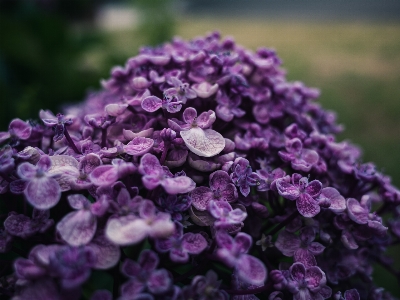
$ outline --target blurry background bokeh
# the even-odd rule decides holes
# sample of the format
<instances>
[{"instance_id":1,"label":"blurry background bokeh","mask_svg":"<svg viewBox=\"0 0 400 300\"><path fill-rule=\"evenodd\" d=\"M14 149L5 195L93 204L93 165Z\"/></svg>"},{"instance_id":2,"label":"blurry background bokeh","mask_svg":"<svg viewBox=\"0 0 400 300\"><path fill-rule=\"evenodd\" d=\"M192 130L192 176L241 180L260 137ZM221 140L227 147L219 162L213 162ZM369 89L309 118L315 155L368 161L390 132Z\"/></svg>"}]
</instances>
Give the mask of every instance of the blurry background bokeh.
<instances>
[{"instance_id":1,"label":"blurry background bokeh","mask_svg":"<svg viewBox=\"0 0 400 300\"><path fill-rule=\"evenodd\" d=\"M141 45L156 45L168 40L174 35L179 35L186 39L217 29L224 35L234 36L237 42L252 49L264 46L274 48L282 59L289 79L302 81L311 86L320 88L322 105L337 112L339 122L347 128L338 139L350 139L364 149L364 161L374 161L379 169L390 175L396 185L400 187L400 0L301 0L124 0L0 0L0 131L5 131L11 118L37 119L39 109L50 109L57 113L62 105L82 100L89 91L100 89L100 79L108 77L112 65L123 65L128 58L136 54ZM400 297L398 285L395 278L389 274L384 276L381 268L376 266L375 281ZM398 246L390 250L395 256L399 256L400 250Z\"/></svg>"}]
</instances>

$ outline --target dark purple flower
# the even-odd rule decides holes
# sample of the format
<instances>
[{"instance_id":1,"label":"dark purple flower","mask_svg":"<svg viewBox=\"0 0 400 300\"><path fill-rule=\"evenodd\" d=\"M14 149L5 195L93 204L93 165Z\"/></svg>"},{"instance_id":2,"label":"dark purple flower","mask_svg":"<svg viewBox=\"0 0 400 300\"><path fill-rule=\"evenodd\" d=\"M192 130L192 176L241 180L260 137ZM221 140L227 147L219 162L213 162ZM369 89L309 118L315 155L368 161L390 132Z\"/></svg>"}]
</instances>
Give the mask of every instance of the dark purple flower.
<instances>
[{"instance_id":1,"label":"dark purple flower","mask_svg":"<svg viewBox=\"0 0 400 300\"><path fill-rule=\"evenodd\" d=\"M230 176L235 185L238 186L242 195L246 197L250 192L250 186L256 186L260 184L260 179L257 173L253 172L248 160L244 158L238 157L234 162L232 166L233 171Z\"/></svg>"},{"instance_id":2,"label":"dark purple flower","mask_svg":"<svg viewBox=\"0 0 400 300\"><path fill-rule=\"evenodd\" d=\"M344 296L342 296L341 292L338 292L333 296L335 300L360 300L360 297L358 292L357 289L352 289L345 291Z\"/></svg>"},{"instance_id":3,"label":"dark purple flower","mask_svg":"<svg viewBox=\"0 0 400 300\"><path fill-rule=\"evenodd\" d=\"M65 128L66 126L70 126L73 122L72 118L67 118L63 115L59 113L58 113L55 117L51 111L47 111L41 110L39 114L40 117L44 124L49 127L53 127L55 132L53 139L56 142L61 140L64 136Z\"/></svg>"},{"instance_id":4,"label":"dark purple flower","mask_svg":"<svg viewBox=\"0 0 400 300\"><path fill-rule=\"evenodd\" d=\"M280 195L289 200L296 200L296 205L299 213L305 217L313 217L320 212L320 207L318 203L319 202L314 199L320 194L322 187L321 181L315 180L308 182L308 178L296 173L293 173L291 177L291 182L290 184L286 178L278 179L276 183L277 188Z\"/></svg>"},{"instance_id":5,"label":"dark purple flower","mask_svg":"<svg viewBox=\"0 0 400 300\"><path fill-rule=\"evenodd\" d=\"M174 195L162 194L156 201L157 205L158 205L160 210L166 212L170 214L172 219L177 221L181 221L184 219L183 218L182 214L186 211L188 210L192 203L192 198L188 195L184 194L180 195Z\"/></svg>"},{"instance_id":6,"label":"dark purple flower","mask_svg":"<svg viewBox=\"0 0 400 300\"><path fill-rule=\"evenodd\" d=\"M209 184L210 188L202 186L194 189L191 193L192 201L193 199L192 205L197 209L203 211L207 209L208 205L211 200L217 201L221 201L234 202L238 196L236 188L232 183L232 180L226 171L219 170L218 171L211 173L209 179Z\"/></svg>"},{"instance_id":7,"label":"dark purple flower","mask_svg":"<svg viewBox=\"0 0 400 300\"><path fill-rule=\"evenodd\" d=\"M226 300L230 298L227 293L219 288L221 284L221 280L218 280L217 274L213 270L209 270L205 276L201 275L198 275L193 278L190 286L186 286L182 291L182 295L183 299L188 299L211 300Z\"/></svg>"},{"instance_id":8,"label":"dark purple flower","mask_svg":"<svg viewBox=\"0 0 400 300\"><path fill-rule=\"evenodd\" d=\"M137 263L127 258L123 263L121 267L121 272L131 279L129 281L122 285L121 290L122 297L132 297L147 290L156 295L162 294L168 291L171 287L172 282L167 271L164 269L156 269L159 263L159 259L156 253L150 250L143 250L140 255Z\"/></svg>"},{"instance_id":9,"label":"dark purple flower","mask_svg":"<svg viewBox=\"0 0 400 300\"><path fill-rule=\"evenodd\" d=\"M284 254L285 256L294 257L295 262L299 262L303 263L305 267L316 266L316 261L314 255L319 255L324 251L325 247L321 244L314 241L316 233L312 227L304 227L300 232L299 236L285 230L281 231L275 243L276 248Z\"/></svg>"},{"instance_id":10,"label":"dark purple flower","mask_svg":"<svg viewBox=\"0 0 400 300\"><path fill-rule=\"evenodd\" d=\"M183 234L183 226L179 223L175 223L175 233L166 239L159 239L155 240L155 246L158 252L169 252L169 256L172 261L182 263L188 262L189 258L189 254L199 255L207 246L207 242L203 235L199 233L192 233L190 232Z\"/></svg>"},{"instance_id":11,"label":"dark purple flower","mask_svg":"<svg viewBox=\"0 0 400 300\"><path fill-rule=\"evenodd\" d=\"M219 230L216 234L216 241L218 246L217 255L227 266L234 268L239 279L249 284L258 285L262 285L265 281L267 277L267 271L263 263L259 259L247 254L252 244L252 238L247 234L242 232L238 233L233 239L228 233Z\"/></svg>"},{"instance_id":12,"label":"dark purple flower","mask_svg":"<svg viewBox=\"0 0 400 300\"><path fill-rule=\"evenodd\" d=\"M47 210L40 210L33 208L32 219L22 214L18 214L12 211L4 222L4 226L9 234L23 238L27 238L36 234L37 233L43 233L47 231L54 223L54 219L49 219L51 213Z\"/></svg>"}]
</instances>

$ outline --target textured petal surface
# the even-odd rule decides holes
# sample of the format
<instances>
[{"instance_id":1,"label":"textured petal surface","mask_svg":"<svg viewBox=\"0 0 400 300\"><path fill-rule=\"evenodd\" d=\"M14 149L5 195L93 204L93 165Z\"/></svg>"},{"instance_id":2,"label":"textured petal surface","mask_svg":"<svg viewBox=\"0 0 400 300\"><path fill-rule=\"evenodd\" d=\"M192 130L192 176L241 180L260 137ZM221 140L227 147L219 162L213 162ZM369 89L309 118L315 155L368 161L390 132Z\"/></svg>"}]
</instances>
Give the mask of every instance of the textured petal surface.
<instances>
[{"instance_id":1,"label":"textured petal surface","mask_svg":"<svg viewBox=\"0 0 400 300\"><path fill-rule=\"evenodd\" d=\"M155 96L149 96L145 98L144 98L141 104L142 108L148 112L153 112L157 110L162 107L162 100L159 98Z\"/></svg>"},{"instance_id":2,"label":"textured petal surface","mask_svg":"<svg viewBox=\"0 0 400 300\"><path fill-rule=\"evenodd\" d=\"M241 280L249 284L256 285L256 286L263 285L267 277L267 270L262 262L258 259L252 256L246 254L242 254L238 260L235 268L238 276Z\"/></svg>"},{"instance_id":3,"label":"textured petal surface","mask_svg":"<svg viewBox=\"0 0 400 300\"><path fill-rule=\"evenodd\" d=\"M213 130L209 129L204 130L200 128L196 127L197 128L192 128L186 131L181 131L180 133L188 149L199 156L210 157L214 156L220 153L224 149L225 145L225 140L221 134Z\"/></svg>"},{"instance_id":4,"label":"textured petal surface","mask_svg":"<svg viewBox=\"0 0 400 300\"><path fill-rule=\"evenodd\" d=\"M47 177L39 177L41 178L36 178L30 181L24 191L24 193L28 201L36 208L42 210L49 209L57 204L61 197L61 189L58 183L55 179Z\"/></svg>"},{"instance_id":5,"label":"textured petal surface","mask_svg":"<svg viewBox=\"0 0 400 300\"><path fill-rule=\"evenodd\" d=\"M309 218L313 217L319 213L320 211L320 207L317 201L307 194L301 194L299 198L296 202L297 210L298 208L299 213L305 217Z\"/></svg>"},{"instance_id":6,"label":"textured petal surface","mask_svg":"<svg viewBox=\"0 0 400 300\"><path fill-rule=\"evenodd\" d=\"M143 240L147 235L149 230L149 226L144 220L132 218L129 216L125 217L121 217L117 219L109 219L108 223L107 223L105 232L106 236L109 240L115 244L122 246L136 244Z\"/></svg>"},{"instance_id":7,"label":"textured petal surface","mask_svg":"<svg viewBox=\"0 0 400 300\"><path fill-rule=\"evenodd\" d=\"M125 146L124 147L124 151L128 154L134 156L139 156L144 154L151 150L151 149L154 144L154 140L152 139L147 138L143 137L135 137L134 139Z\"/></svg>"},{"instance_id":8,"label":"textured petal surface","mask_svg":"<svg viewBox=\"0 0 400 300\"><path fill-rule=\"evenodd\" d=\"M198 210L203 211L207 209L208 205L208 204L213 198L213 194L214 194L210 188L205 187L201 186L202 187L195 188L191 193L192 201L192 205Z\"/></svg>"},{"instance_id":9,"label":"textured petal surface","mask_svg":"<svg viewBox=\"0 0 400 300\"><path fill-rule=\"evenodd\" d=\"M170 178L166 178L160 182L163 187L168 194L178 194L191 192L196 186L195 182L190 178L186 176L177 176L179 177Z\"/></svg>"},{"instance_id":10,"label":"textured petal surface","mask_svg":"<svg viewBox=\"0 0 400 300\"><path fill-rule=\"evenodd\" d=\"M191 233L187 233L183 236L182 243L182 248L187 252L191 254L198 254L202 252L207 246L207 242L205 238L200 234L196 233L197 234Z\"/></svg>"}]
</instances>

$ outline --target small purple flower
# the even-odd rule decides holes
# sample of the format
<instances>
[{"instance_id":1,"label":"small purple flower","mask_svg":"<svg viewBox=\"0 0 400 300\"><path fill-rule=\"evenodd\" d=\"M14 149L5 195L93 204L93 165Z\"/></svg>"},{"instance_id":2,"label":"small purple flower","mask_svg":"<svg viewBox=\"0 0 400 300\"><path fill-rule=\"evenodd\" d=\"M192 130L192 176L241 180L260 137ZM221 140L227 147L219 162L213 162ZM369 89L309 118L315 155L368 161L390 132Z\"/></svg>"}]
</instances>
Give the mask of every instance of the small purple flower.
<instances>
[{"instance_id":1,"label":"small purple flower","mask_svg":"<svg viewBox=\"0 0 400 300\"><path fill-rule=\"evenodd\" d=\"M227 266L234 268L239 279L249 284L258 285L262 285L265 281L267 277L267 271L263 263L258 259L247 254L252 244L252 239L247 233L240 232L233 238L227 233L219 230L216 234L216 241L218 246L217 255Z\"/></svg>"},{"instance_id":2,"label":"small purple flower","mask_svg":"<svg viewBox=\"0 0 400 300\"><path fill-rule=\"evenodd\" d=\"M158 205L160 210L168 213L171 214L171 218L176 221L181 221L184 219L183 218L182 214L186 211L188 210L192 203L192 199L189 195L185 194L179 195L173 195L163 194L157 199L156 200L157 205Z\"/></svg>"},{"instance_id":3,"label":"small purple flower","mask_svg":"<svg viewBox=\"0 0 400 300\"><path fill-rule=\"evenodd\" d=\"M233 209L229 203L225 201L217 201L211 200L208 204L208 210L210 213L216 220L214 223L214 227L217 229L227 229L233 225L242 225L242 223L247 216L247 213L239 208Z\"/></svg>"},{"instance_id":4,"label":"small purple flower","mask_svg":"<svg viewBox=\"0 0 400 300\"><path fill-rule=\"evenodd\" d=\"M334 300L360 300L360 296L357 290L358 289L352 289L345 291L344 296L342 296L341 292L338 292L333 296Z\"/></svg>"},{"instance_id":5,"label":"small purple flower","mask_svg":"<svg viewBox=\"0 0 400 300\"><path fill-rule=\"evenodd\" d=\"M260 184L260 179L257 173L253 172L248 160L239 156L234 162L232 166L233 171L230 176L235 185L238 186L243 196L248 196L250 192L250 186L256 186Z\"/></svg>"},{"instance_id":6,"label":"small purple flower","mask_svg":"<svg viewBox=\"0 0 400 300\"><path fill-rule=\"evenodd\" d=\"M39 114L40 117L44 124L49 127L53 127L55 132L53 139L56 142L61 140L64 136L65 128L66 126L70 126L73 122L72 118L67 118L63 115L59 113L58 113L55 117L51 111L47 111L41 110Z\"/></svg>"},{"instance_id":7,"label":"small purple flower","mask_svg":"<svg viewBox=\"0 0 400 300\"><path fill-rule=\"evenodd\" d=\"M279 194L285 198L289 200L296 200L296 205L299 212L303 216L308 218L313 217L320 212L320 207L318 203L319 202L314 199L320 194L322 187L321 181L315 180L308 182L308 178L301 175L297 173L292 173L291 180L292 184L288 182L286 178L282 178L277 180L276 184Z\"/></svg>"},{"instance_id":8,"label":"small purple flower","mask_svg":"<svg viewBox=\"0 0 400 300\"><path fill-rule=\"evenodd\" d=\"M175 96L165 95L164 95L163 99L161 99L155 96L149 96L143 99L141 105L144 110L148 112L154 112L161 108L165 109L167 112L172 113L176 113L180 111L182 107L183 102L178 100Z\"/></svg>"},{"instance_id":9,"label":"small purple flower","mask_svg":"<svg viewBox=\"0 0 400 300\"><path fill-rule=\"evenodd\" d=\"M307 268L301 263L297 262L292 265L289 270L290 274L290 283L289 281L290 290L293 294L293 300L314 300L325 299L330 298L332 292L330 288L326 284L326 280L325 273L318 267L314 266Z\"/></svg>"},{"instance_id":10,"label":"small purple flower","mask_svg":"<svg viewBox=\"0 0 400 300\"><path fill-rule=\"evenodd\" d=\"M190 88L188 83L184 83L179 79L176 77L171 77L167 82L174 86L164 91L164 95L171 97L176 97L178 101L183 102L181 103L186 104L187 100L196 98L197 96L196 92L191 88Z\"/></svg>"},{"instance_id":11,"label":"small purple flower","mask_svg":"<svg viewBox=\"0 0 400 300\"><path fill-rule=\"evenodd\" d=\"M200 156L211 157L220 153L225 147L225 140L221 134L214 130L208 129L216 121L215 113L211 110L202 113L198 116L195 108L187 107L183 113L184 122L176 120L168 120L169 125L174 131L179 131L181 136L189 150Z\"/></svg>"},{"instance_id":12,"label":"small purple flower","mask_svg":"<svg viewBox=\"0 0 400 300\"><path fill-rule=\"evenodd\" d=\"M175 262L182 263L188 262L189 258L189 254L193 254L197 255L207 248L207 242L205 238L199 233L192 233L190 232L183 234L183 226L179 223L175 223L175 233L166 239L159 239L155 240L155 245L156 249L160 252L169 252L169 256L171 260Z\"/></svg>"},{"instance_id":13,"label":"small purple flower","mask_svg":"<svg viewBox=\"0 0 400 300\"><path fill-rule=\"evenodd\" d=\"M279 168L273 169L275 170L261 169L256 171L259 177L259 185L257 185L257 190L260 191L265 191L272 190L276 191L276 181L281 178L282 178L286 175L285 171Z\"/></svg>"},{"instance_id":14,"label":"small purple flower","mask_svg":"<svg viewBox=\"0 0 400 300\"><path fill-rule=\"evenodd\" d=\"M27 238L36 234L37 233L43 233L47 231L54 223L54 219L49 219L51 213L47 210L39 210L34 207L32 215L32 219L22 214L18 214L12 211L4 222L4 226L8 233L14 236L17 236L23 238Z\"/></svg>"},{"instance_id":15,"label":"small purple flower","mask_svg":"<svg viewBox=\"0 0 400 300\"><path fill-rule=\"evenodd\" d=\"M295 262L299 262L303 263L305 267L316 266L316 261L314 255L319 255L324 251L325 247L321 244L317 242L314 242L315 236L315 230L311 227L304 227L300 232L299 236L285 230L281 231L275 243L276 248L280 251L286 256L294 256Z\"/></svg>"},{"instance_id":16,"label":"small purple flower","mask_svg":"<svg viewBox=\"0 0 400 300\"><path fill-rule=\"evenodd\" d=\"M143 184L147 189L151 190L155 188L160 185L164 188L167 193L172 194L187 193L193 190L196 184L193 180L186 176L180 176L174 177L167 167L161 165L157 157L152 154L146 153L141 159L139 167L139 173L143 174L142 180Z\"/></svg>"},{"instance_id":17,"label":"small purple flower","mask_svg":"<svg viewBox=\"0 0 400 300\"><path fill-rule=\"evenodd\" d=\"M95 185L99 186L103 186L110 185L114 183L119 179L136 172L137 168L134 164L130 162L126 162L121 159L113 159L111 165L103 165L99 166L92 170L89 176L91 182Z\"/></svg>"},{"instance_id":18,"label":"small purple flower","mask_svg":"<svg viewBox=\"0 0 400 300\"><path fill-rule=\"evenodd\" d=\"M286 151L280 151L278 152L282 160L286 162L290 162L293 169L298 171L309 172L313 166L317 164L319 160L319 156L317 152L313 150L304 148L302 143L300 139L296 138L289 140L286 144Z\"/></svg>"},{"instance_id":19,"label":"small purple flower","mask_svg":"<svg viewBox=\"0 0 400 300\"><path fill-rule=\"evenodd\" d=\"M56 205L61 197L61 189L59 184L53 177L57 175L51 175L47 173L52 164L49 156L46 155L41 157L36 166L26 162L23 163L18 166L17 172L20 178L26 181L26 186L24 190L24 194L27 200L36 208L40 210L46 210Z\"/></svg>"},{"instance_id":20,"label":"small purple flower","mask_svg":"<svg viewBox=\"0 0 400 300\"><path fill-rule=\"evenodd\" d=\"M218 118L219 118L227 122L230 122L234 117L238 117L239 118L244 116L246 112L238 107L241 105L241 98L238 94L232 97L228 97L225 93L218 93L217 98L217 102L218 104L215 111Z\"/></svg>"},{"instance_id":21,"label":"small purple flower","mask_svg":"<svg viewBox=\"0 0 400 300\"><path fill-rule=\"evenodd\" d=\"M156 269L159 263L159 259L156 253L150 250L143 250L140 255L137 262L127 259L122 263L121 272L131 279L121 286L121 295L124 300L126 296L129 299L147 290L155 295L159 295L165 293L171 288L172 282L167 271L164 269Z\"/></svg>"},{"instance_id":22,"label":"small purple flower","mask_svg":"<svg viewBox=\"0 0 400 300\"><path fill-rule=\"evenodd\" d=\"M124 151L128 154L134 156L141 156L150 151L154 144L154 140L149 138L143 137L134 137L128 144L123 146Z\"/></svg>"},{"instance_id":23,"label":"small purple flower","mask_svg":"<svg viewBox=\"0 0 400 300\"><path fill-rule=\"evenodd\" d=\"M209 179L209 184L210 188L202 186L195 189L191 192L191 196L193 200L192 205L197 209L203 211L207 209L208 205L211 200L217 201L221 201L234 202L238 196L236 188L232 183L232 180L226 171L219 170L218 171L211 173Z\"/></svg>"},{"instance_id":24,"label":"small purple flower","mask_svg":"<svg viewBox=\"0 0 400 300\"><path fill-rule=\"evenodd\" d=\"M18 145L20 140L27 140L30 138L32 131L32 126L27 122L25 122L20 119L13 119L10 123L8 132L0 132L0 144L4 142L6 140L11 138L11 146Z\"/></svg>"}]
</instances>

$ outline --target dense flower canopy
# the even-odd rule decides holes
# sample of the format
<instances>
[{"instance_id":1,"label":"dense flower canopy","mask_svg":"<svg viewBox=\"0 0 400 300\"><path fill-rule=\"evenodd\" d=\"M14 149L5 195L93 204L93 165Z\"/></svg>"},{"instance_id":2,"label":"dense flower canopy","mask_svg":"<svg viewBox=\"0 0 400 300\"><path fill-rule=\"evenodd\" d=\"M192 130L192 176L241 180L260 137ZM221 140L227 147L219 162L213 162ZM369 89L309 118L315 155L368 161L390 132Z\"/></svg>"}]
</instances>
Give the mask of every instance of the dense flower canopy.
<instances>
[{"instance_id":1,"label":"dense flower canopy","mask_svg":"<svg viewBox=\"0 0 400 300\"><path fill-rule=\"evenodd\" d=\"M316 102L320 92L299 82L287 82L280 60L272 49L261 48L254 52L215 32L186 42L179 38L155 48L145 47L123 67L114 67L109 79L102 80L102 90L90 94L82 104L69 107L57 115L45 109L39 113L39 121L12 120L7 131L0 132L0 189L2 209L0 235L0 252L8 254L1 271L0 292L13 299L259 299L393 299L388 292L374 284L372 278L372 263L379 263L395 276L399 276L385 250L400 239L400 191L371 163L361 163L361 151L349 142L335 140L342 128L335 121L335 114L320 107Z\"/></svg>"}]
</instances>

